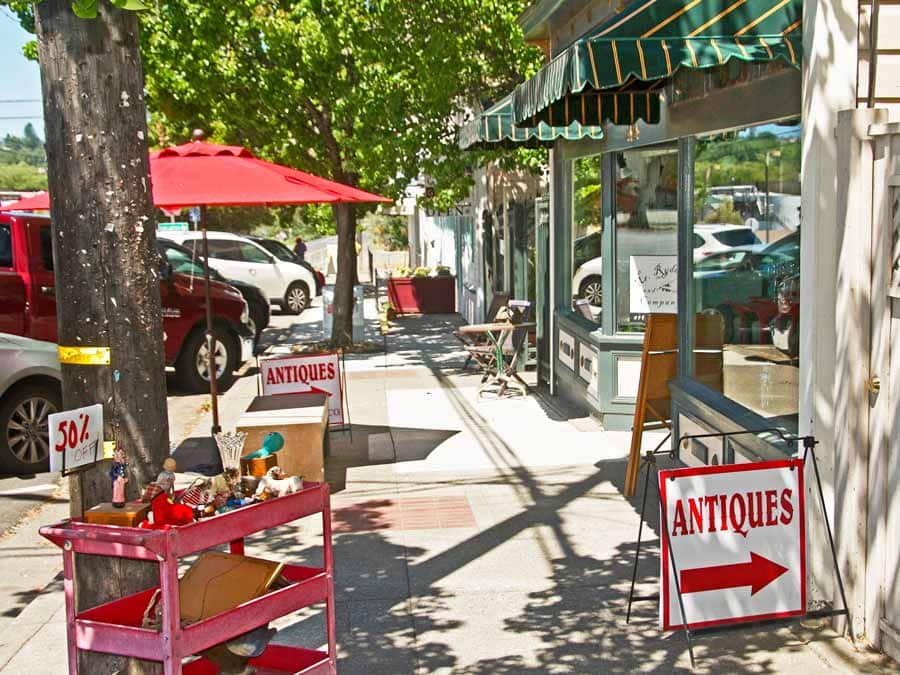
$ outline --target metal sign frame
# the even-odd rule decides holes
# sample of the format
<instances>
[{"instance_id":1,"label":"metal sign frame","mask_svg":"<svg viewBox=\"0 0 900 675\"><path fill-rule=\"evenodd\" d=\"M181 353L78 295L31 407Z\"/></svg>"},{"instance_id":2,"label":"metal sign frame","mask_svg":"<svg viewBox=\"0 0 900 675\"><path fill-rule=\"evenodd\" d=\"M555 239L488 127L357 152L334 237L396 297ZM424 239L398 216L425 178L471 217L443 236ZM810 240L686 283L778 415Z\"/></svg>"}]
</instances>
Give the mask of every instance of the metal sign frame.
<instances>
[{"instance_id":1,"label":"metal sign frame","mask_svg":"<svg viewBox=\"0 0 900 675\"><path fill-rule=\"evenodd\" d=\"M723 438L741 435L775 434L788 443L803 445L802 464L804 468L809 459L812 463L821 510L830 547L834 571L844 608L809 611L783 618L769 618L691 629L686 620L681 627L685 636L692 670L695 666L692 637L735 629L740 627L788 623L814 618L825 618L837 616L846 616L849 624L851 618L836 552L830 521L827 510L814 448L818 443L813 436L795 436L787 434L776 428L701 434L687 434L680 437L670 450L661 450L666 438L653 450L647 452L642 461L645 475L637 542L627 606L626 623L630 623L633 602L660 600L660 594L638 596L634 594L641 548L641 540L652 473L658 472L656 456L667 455L674 461L675 451L685 440L704 438ZM663 550L667 550L669 565L673 568L679 608L682 618L686 616L678 575L678 565L672 548L667 518L661 518L661 528L664 545ZM660 503L664 504L658 481L653 481ZM852 631L849 637L853 642Z\"/></svg>"}]
</instances>

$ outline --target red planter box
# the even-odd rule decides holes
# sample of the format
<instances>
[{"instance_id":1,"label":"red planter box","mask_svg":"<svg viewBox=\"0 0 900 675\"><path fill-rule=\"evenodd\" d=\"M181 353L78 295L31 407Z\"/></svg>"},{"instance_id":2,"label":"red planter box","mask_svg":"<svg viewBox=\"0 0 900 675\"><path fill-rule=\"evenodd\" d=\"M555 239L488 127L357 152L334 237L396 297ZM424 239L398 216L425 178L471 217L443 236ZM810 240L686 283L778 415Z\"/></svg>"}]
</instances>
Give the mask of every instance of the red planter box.
<instances>
[{"instance_id":1,"label":"red planter box","mask_svg":"<svg viewBox=\"0 0 900 675\"><path fill-rule=\"evenodd\" d=\"M456 311L455 304L455 278L451 276L437 276L433 277L388 277L388 292L391 303L398 313L452 313Z\"/></svg>"}]
</instances>

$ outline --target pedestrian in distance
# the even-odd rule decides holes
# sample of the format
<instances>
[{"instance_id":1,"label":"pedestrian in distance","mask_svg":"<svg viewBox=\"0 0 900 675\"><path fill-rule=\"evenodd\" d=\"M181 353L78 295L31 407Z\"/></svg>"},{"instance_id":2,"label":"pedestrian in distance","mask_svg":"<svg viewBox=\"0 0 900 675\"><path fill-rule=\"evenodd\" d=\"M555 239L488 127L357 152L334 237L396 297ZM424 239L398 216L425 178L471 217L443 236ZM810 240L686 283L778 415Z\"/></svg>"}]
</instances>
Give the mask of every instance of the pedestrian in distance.
<instances>
[{"instance_id":1,"label":"pedestrian in distance","mask_svg":"<svg viewBox=\"0 0 900 675\"><path fill-rule=\"evenodd\" d=\"M305 262L305 254L307 250L307 245L303 242L302 237L298 235L295 240L294 253L300 263Z\"/></svg>"}]
</instances>

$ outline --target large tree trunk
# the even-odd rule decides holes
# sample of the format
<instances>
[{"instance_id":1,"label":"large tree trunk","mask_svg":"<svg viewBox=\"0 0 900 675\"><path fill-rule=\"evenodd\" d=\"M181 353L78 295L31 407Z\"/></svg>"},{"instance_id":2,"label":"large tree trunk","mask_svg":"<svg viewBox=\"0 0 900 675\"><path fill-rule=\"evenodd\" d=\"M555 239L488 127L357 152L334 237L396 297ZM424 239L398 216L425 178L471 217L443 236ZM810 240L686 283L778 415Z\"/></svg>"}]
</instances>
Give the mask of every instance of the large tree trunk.
<instances>
[{"instance_id":1,"label":"large tree trunk","mask_svg":"<svg viewBox=\"0 0 900 675\"><path fill-rule=\"evenodd\" d=\"M117 9L102 0L95 20L81 20L72 13L70 0L45 0L35 5L45 116L60 345L110 347L110 366L62 365L64 406L68 409L98 402L104 405L104 439L122 441L128 462L128 499L136 499L142 486L153 480L169 450L163 344L154 214L150 189L146 119L136 13ZM155 585L158 577L156 564L87 556L76 556L77 604L84 608ZM72 513L79 516L85 508L112 499L107 461L71 478ZM119 657L82 652L80 672L102 674L127 669L144 673L156 669L152 664L129 663Z\"/></svg>"},{"instance_id":2,"label":"large tree trunk","mask_svg":"<svg viewBox=\"0 0 900 675\"><path fill-rule=\"evenodd\" d=\"M354 204L344 203L337 203L332 205L336 221L338 244L337 274L334 299L332 341L336 346L347 347L352 343L353 288L356 275L357 258L356 247L356 212Z\"/></svg>"}]
</instances>

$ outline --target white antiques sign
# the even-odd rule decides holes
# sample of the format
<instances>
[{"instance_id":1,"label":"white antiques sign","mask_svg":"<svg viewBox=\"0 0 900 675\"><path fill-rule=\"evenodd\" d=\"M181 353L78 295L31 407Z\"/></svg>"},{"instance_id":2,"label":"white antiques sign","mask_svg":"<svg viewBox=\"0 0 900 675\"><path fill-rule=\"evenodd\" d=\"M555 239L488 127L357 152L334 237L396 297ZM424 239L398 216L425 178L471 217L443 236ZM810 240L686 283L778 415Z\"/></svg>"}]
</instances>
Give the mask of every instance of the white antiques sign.
<instances>
[{"instance_id":1,"label":"white antiques sign","mask_svg":"<svg viewBox=\"0 0 900 675\"><path fill-rule=\"evenodd\" d=\"M630 313L635 314L662 313L677 313L677 282L678 272L677 255L653 255L651 256L630 256Z\"/></svg>"},{"instance_id":2,"label":"white antiques sign","mask_svg":"<svg viewBox=\"0 0 900 675\"><path fill-rule=\"evenodd\" d=\"M316 392L330 394L328 403L329 411L329 424L334 425L344 425L344 419L342 388L340 366L340 355L336 352L322 352L313 354L294 355L260 360L260 368L263 395Z\"/></svg>"},{"instance_id":3,"label":"white antiques sign","mask_svg":"<svg viewBox=\"0 0 900 675\"><path fill-rule=\"evenodd\" d=\"M103 425L103 409L101 404L93 405L48 415L50 454L50 470L54 472L66 472L95 463L103 459L102 441Z\"/></svg>"},{"instance_id":4,"label":"white antiques sign","mask_svg":"<svg viewBox=\"0 0 900 675\"><path fill-rule=\"evenodd\" d=\"M674 559L687 625L691 628L802 615L806 610L803 464L801 460L779 461L712 466L660 471L661 518L668 529L668 541L662 537L660 622L664 630L680 629L684 626L675 580Z\"/></svg>"}]
</instances>

